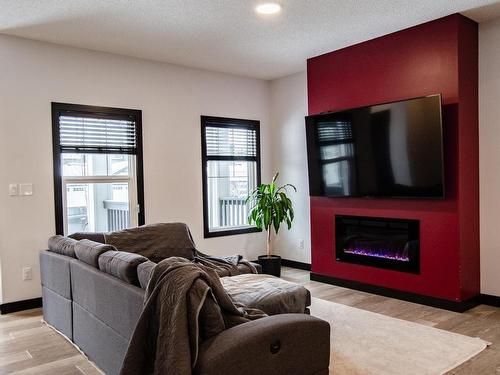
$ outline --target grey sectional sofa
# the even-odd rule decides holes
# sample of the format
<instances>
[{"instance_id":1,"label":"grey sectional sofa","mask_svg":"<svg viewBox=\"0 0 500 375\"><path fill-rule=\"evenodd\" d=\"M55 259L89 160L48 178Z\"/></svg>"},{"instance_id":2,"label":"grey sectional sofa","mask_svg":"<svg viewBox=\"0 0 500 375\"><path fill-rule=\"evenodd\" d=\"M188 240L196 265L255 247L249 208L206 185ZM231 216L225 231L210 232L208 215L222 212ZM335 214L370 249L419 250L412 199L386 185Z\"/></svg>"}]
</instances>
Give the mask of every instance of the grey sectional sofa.
<instances>
[{"instance_id":1,"label":"grey sectional sofa","mask_svg":"<svg viewBox=\"0 0 500 375\"><path fill-rule=\"evenodd\" d=\"M103 253L96 252L94 260L85 259L87 263L79 259L70 251L63 255L48 251L41 251L40 260L43 296L44 316L45 321L69 338L74 343L101 369L107 374L118 374L129 342L143 305L144 290L136 284L127 282L98 269L95 260ZM199 359L194 374L274 374L328 374L329 358L329 324L321 320L304 314L283 314L260 319L228 329L217 336L201 344Z\"/></svg>"}]
</instances>

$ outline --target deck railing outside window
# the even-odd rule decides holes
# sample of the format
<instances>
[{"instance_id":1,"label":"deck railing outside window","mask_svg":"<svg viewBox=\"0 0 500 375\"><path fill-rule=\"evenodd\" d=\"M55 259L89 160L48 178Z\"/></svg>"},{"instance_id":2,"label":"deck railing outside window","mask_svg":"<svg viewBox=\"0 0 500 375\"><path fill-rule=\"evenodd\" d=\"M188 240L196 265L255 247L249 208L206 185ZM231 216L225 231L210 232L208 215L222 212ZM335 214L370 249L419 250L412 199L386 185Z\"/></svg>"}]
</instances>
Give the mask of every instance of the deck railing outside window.
<instances>
[{"instance_id":1,"label":"deck railing outside window","mask_svg":"<svg viewBox=\"0 0 500 375\"><path fill-rule=\"evenodd\" d=\"M236 197L229 197L225 198L220 198L219 202L220 222L221 227L244 226L248 225L248 221L247 217L248 213L248 207L245 203L245 199Z\"/></svg>"},{"instance_id":2,"label":"deck railing outside window","mask_svg":"<svg viewBox=\"0 0 500 375\"><path fill-rule=\"evenodd\" d=\"M130 226L129 206L128 202L121 202L109 200L104 200L104 207L107 211L107 217L108 231L116 231L127 228Z\"/></svg>"}]
</instances>

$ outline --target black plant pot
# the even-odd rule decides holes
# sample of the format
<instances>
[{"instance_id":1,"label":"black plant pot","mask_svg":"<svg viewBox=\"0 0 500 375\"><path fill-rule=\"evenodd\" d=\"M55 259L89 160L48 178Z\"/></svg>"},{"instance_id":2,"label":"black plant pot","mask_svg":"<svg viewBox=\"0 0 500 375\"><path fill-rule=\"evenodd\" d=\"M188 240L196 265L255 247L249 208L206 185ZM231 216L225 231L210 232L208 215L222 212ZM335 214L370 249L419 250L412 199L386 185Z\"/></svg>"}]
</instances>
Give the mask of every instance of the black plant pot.
<instances>
[{"instance_id":1,"label":"black plant pot","mask_svg":"<svg viewBox=\"0 0 500 375\"><path fill-rule=\"evenodd\" d=\"M258 262L261 266L262 268L262 272L265 274L276 276L276 277L280 277L281 273L281 258L280 256L272 255L269 257L266 255L260 255L262 256L258 256Z\"/></svg>"}]
</instances>

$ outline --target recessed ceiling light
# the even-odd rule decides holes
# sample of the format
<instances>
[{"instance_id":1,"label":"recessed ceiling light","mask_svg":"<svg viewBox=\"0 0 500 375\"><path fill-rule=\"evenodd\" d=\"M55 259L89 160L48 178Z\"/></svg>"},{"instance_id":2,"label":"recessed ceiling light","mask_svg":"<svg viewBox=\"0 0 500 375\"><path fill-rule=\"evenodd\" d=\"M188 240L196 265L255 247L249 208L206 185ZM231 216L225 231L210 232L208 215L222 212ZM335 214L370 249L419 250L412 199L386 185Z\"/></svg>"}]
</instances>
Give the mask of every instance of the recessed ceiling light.
<instances>
[{"instance_id":1,"label":"recessed ceiling light","mask_svg":"<svg viewBox=\"0 0 500 375\"><path fill-rule=\"evenodd\" d=\"M271 2L267 2L269 3L263 3L257 6L255 9L257 13L267 15L279 13L281 9L281 5L277 3Z\"/></svg>"}]
</instances>

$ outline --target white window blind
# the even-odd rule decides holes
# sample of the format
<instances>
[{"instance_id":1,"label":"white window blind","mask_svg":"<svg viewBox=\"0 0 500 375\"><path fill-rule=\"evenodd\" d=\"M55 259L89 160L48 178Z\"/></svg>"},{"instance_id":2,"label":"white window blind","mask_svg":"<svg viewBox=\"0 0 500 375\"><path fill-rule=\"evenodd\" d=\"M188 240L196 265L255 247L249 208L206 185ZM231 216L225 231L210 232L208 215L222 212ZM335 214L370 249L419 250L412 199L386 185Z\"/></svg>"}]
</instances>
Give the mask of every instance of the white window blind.
<instances>
[{"instance_id":1,"label":"white window blind","mask_svg":"<svg viewBox=\"0 0 500 375\"><path fill-rule=\"evenodd\" d=\"M318 140L321 142L330 142L349 141L353 138L351 123L346 121L335 121L331 122L325 122L318 124L317 133L318 131Z\"/></svg>"},{"instance_id":2,"label":"white window blind","mask_svg":"<svg viewBox=\"0 0 500 375\"><path fill-rule=\"evenodd\" d=\"M94 118L81 116L61 115L59 118L59 143L61 152L82 153L104 153L137 154L137 129L135 121L129 120L110 119Z\"/></svg>"},{"instance_id":3,"label":"white window blind","mask_svg":"<svg viewBox=\"0 0 500 375\"><path fill-rule=\"evenodd\" d=\"M206 156L211 159L214 157L253 158L257 158L257 134L255 129L238 127L220 127L207 125L205 129L206 149Z\"/></svg>"}]
</instances>

